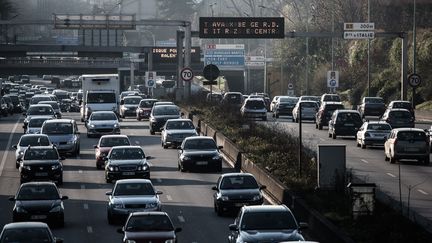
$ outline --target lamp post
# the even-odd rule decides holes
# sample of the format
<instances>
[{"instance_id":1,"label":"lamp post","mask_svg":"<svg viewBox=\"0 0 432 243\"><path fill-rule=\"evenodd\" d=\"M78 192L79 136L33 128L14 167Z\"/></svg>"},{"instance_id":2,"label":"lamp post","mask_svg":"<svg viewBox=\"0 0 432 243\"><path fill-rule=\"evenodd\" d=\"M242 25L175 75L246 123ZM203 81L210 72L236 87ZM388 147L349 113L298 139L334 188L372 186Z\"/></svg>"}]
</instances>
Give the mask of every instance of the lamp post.
<instances>
[{"instance_id":1,"label":"lamp post","mask_svg":"<svg viewBox=\"0 0 432 243\"><path fill-rule=\"evenodd\" d=\"M413 74L416 74L416 0L413 0ZM415 87L413 87L412 102L413 107L415 108L416 104L415 103Z\"/></svg>"}]
</instances>

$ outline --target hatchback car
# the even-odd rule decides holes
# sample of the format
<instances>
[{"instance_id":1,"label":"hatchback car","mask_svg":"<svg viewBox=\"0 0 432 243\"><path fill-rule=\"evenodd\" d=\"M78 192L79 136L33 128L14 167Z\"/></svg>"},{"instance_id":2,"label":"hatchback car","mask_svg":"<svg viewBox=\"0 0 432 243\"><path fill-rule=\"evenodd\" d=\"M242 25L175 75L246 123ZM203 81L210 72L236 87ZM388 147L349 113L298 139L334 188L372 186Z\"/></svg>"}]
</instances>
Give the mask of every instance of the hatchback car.
<instances>
[{"instance_id":1,"label":"hatchback car","mask_svg":"<svg viewBox=\"0 0 432 243\"><path fill-rule=\"evenodd\" d=\"M51 146L52 144L47 135L43 134L25 134L24 136L23 134L17 144L12 146L16 151L15 150L16 162L16 168L19 168L20 162L21 161L25 151L29 146Z\"/></svg>"},{"instance_id":2,"label":"hatchback car","mask_svg":"<svg viewBox=\"0 0 432 243\"><path fill-rule=\"evenodd\" d=\"M318 110L318 103L315 101L304 100L302 101L299 100L296 105L293 109L292 114L292 121L295 122L299 122L300 120L300 114L299 110L301 105L301 120L314 120L316 116L316 114Z\"/></svg>"},{"instance_id":3,"label":"hatchback car","mask_svg":"<svg viewBox=\"0 0 432 243\"><path fill-rule=\"evenodd\" d=\"M24 132L26 131L29 120L34 116L45 116L45 117L54 119L55 117L55 113L51 106L47 104L38 104L34 105L31 105L28 109L23 115L25 116L23 129L24 127Z\"/></svg>"},{"instance_id":4,"label":"hatchback car","mask_svg":"<svg viewBox=\"0 0 432 243\"><path fill-rule=\"evenodd\" d=\"M41 132L41 128L43 124L46 120L51 120L52 118L44 116L34 116L32 117L31 117L28 123L26 131L27 134L37 134Z\"/></svg>"},{"instance_id":5,"label":"hatchback car","mask_svg":"<svg viewBox=\"0 0 432 243\"><path fill-rule=\"evenodd\" d=\"M379 97L364 97L362 100L361 104L359 105L358 109L363 119L367 116L376 116L381 117L386 109L385 104L383 98Z\"/></svg>"},{"instance_id":6,"label":"hatchback car","mask_svg":"<svg viewBox=\"0 0 432 243\"><path fill-rule=\"evenodd\" d=\"M352 136L356 137L359 129L363 123L362 119L359 112L355 110L336 110L333 114L330 121L329 120L328 131L329 137L335 139L339 136Z\"/></svg>"},{"instance_id":7,"label":"hatchback car","mask_svg":"<svg viewBox=\"0 0 432 243\"><path fill-rule=\"evenodd\" d=\"M141 121L143 119L148 119L154 103L157 102L157 99L142 99L139 104L136 110L136 117L138 121Z\"/></svg>"},{"instance_id":8,"label":"hatchback car","mask_svg":"<svg viewBox=\"0 0 432 243\"><path fill-rule=\"evenodd\" d=\"M37 104L47 104L51 105L51 106L53 109L55 113L56 118L60 119L62 116L61 110L59 105L60 104L55 101L41 101Z\"/></svg>"},{"instance_id":9,"label":"hatchback car","mask_svg":"<svg viewBox=\"0 0 432 243\"><path fill-rule=\"evenodd\" d=\"M99 140L98 144L94 146L95 150L96 166L97 169L103 169L105 164L105 160L104 159L108 154L112 147L117 146L124 146L131 145L129 138L125 135L103 135Z\"/></svg>"},{"instance_id":10,"label":"hatchback car","mask_svg":"<svg viewBox=\"0 0 432 243\"><path fill-rule=\"evenodd\" d=\"M49 227L46 223L38 222L18 222L14 223L9 223L4 226L2 231L0 234L0 243L25 242L32 242L55 243L62 243L64 239L60 238L54 237Z\"/></svg>"},{"instance_id":11,"label":"hatchback car","mask_svg":"<svg viewBox=\"0 0 432 243\"><path fill-rule=\"evenodd\" d=\"M25 151L22 160L19 167L20 175L20 182L23 183L31 181L56 181L60 186L63 182L63 166L61 161L65 159L59 156L57 149L53 146L36 146L34 147L28 147Z\"/></svg>"},{"instance_id":12,"label":"hatchback car","mask_svg":"<svg viewBox=\"0 0 432 243\"><path fill-rule=\"evenodd\" d=\"M50 140L56 147L60 153L64 154L69 153L75 156L80 156L80 132L78 131L78 127L75 120L71 119L56 119L54 120L48 120L44 122L41 129L41 133L48 135Z\"/></svg>"},{"instance_id":13,"label":"hatchback car","mask_svg":"<svg viewBox=\"0 0 432 243\"><path fill-rule=\"evenodd\" d=\"M168 119L177 119L181 117L181 115L179 107L175 105L154 105L150 114L149 123L150 134L154 135L156 131L157 132L160 132L163 127Z\"/></svg>"},{"instance_id":14,"label":"hatchback car","mask_svg":"<svg viewBox=\"0 0 432 243\"><path fill-rule=\"evenodd\" d=\"M298 101L298 97L280 97L277 102L275 106L273 108L273 117L279 118L281 116L292 116L292 111Z\"/></svg>"},{"instance_id":15,"label":"hatchback car","mask_svg":"<svg viewBox=\"0 0 432 243\"><path fill-rule=\"evenodd\" d=\"M21 185L14 197L10 197L9 200L15 202L15 205L13 209L13 222L24 221L44 221L60 227L64 226L64 208L63 201L69 198L66 196L61 196L60 192L55 184L51 182L29 182Z\"/></svg>"},{"instance_id":16,"label":"hatchback car","mask_svg":"<svg viewBox=\"0 0 432 243\"><path fill-rule=\"evenodd\" d=\"M183 141L186 137L195 136L199 135L193 123L190 119L169 119L165 124L162 130L161 135L161 144L163 148L168 148L170 145L175 147L180 146Z\"/></svg>"},{"instance_id":17,"label":"hatchback car","mask_svg":"<svg viewBox=\"0 0 432 243\"><path fill-rule=\"evenodd\" d=\"M410 111L406 109L396 108L392 109L390 109L386 110L381 118L382 121L386 121L388 123L393 127L391 128L404 128L402 127L410 128L414 128L415 124L415 120Z\"/></svg>"},{"instance_id":18,"label":"hatchback car","mask_svg":"<svg viewBox=\"0 0 432 243\"><path fill-rule=\"evenodd\" d=\"M124 222L130 213L145 211L160 211L162 206L158 196L163 192L155 190L151 181L146 179L124 179L116 181L116 182L112 191L106 192L106 194L109 198L107 208L107 217L109 225L118 222Z\"/></svg>"},{"instance_id":19,"label":"hatchback car","mask_svg":"<svg viewBox=\"0 0 432 243\"><path fill-rule=\"evenodd\" d=\"M170 218L166 212L132 212L129 216L124 227L117 230L117 232L123 234L123 243L134 242L152 242L177 243L177 233L182 231L182 228L179 227L175 228Z\"/></svg>"},{"instance_id":20,"label":"hatchback car","mask_svg":"<svg viewBox=\"0 0 432 243\"><path fill-rule=\"evenodd\" d=\"M398 128L392 130L386 141L384 145L385 160L394 163L398 160L405 159L414 159L420 161L422 161L425 165L429 165L430 161L430 153L429 136L424 130L415 128Z\"/></svg>"},{"instance_id":21,"label":"hatchback car","mask_svg":"<svg viewBox=\"0 0 432 243\"><path fill-rule=\"evenodd\" d=\"M183 172L184 171L189 171L195 169L212 169L218 172L222 171L222 157L219 150L223 147L221 146L217 146L216 143L212 137L198 136L191 137L185 138L179 150L178 157L178 169Z\"/></svg>"},{"instance_id":22,"label":"hatchback car","mask_svg":"<svg viewBox=\"0 0 432 243\"><path fill-rule=\"evenodd\" d=\"M42 94L38 95L37 93L37 95L33 95L30 99L29 104L32 105L37 104L42 101L52 101L54 100L51 96Z\"/></svg>"},{"instance_id":23,"label":"hatchback car","mask_svg":"<svg viewBox=\"0 0 432 243\"><path fill-rule=\"evenodd\" d=\"M406 109L410 111L414 119L415 117L415 111L411 102L410 101L398 100L393 100L395 101L391 101L387 107L387 109L391 109L398 108Z\"/></svg>"},{"instance_id":24,"label":"hatchback car","mask_svg":"<svg viewBox=\"0 0 432 243\"><path fill-rule=\"evenodd\" d=\"M251 118L255 119L257 118L262 120L265 121L267 120L267 110L266 105L263 98L247 98L244 102L240 109L240 112L243 118Z\"/></svg>"},{"instance_id":25,"label":"hatchback car","mask_svg":"<svg viewBox=\"0 0 432 243\"><path fill-rule=\"evenodd\" d=\"M368 146L383 146L385 141L390 133L392 129L390 125L388 123L380 121L368 121L363 123L363 124L359 129L357 133L357 147L362 147L360 148L365 149L367 145Z\"/></svg>"},{"instance_id":26,"label":"hatchback car","mask_svg":"<svg viewBox=\"0 0 432 243\"><path fill-rule=\"evenodd\" d=\"M114 146L110 151L107 157L103 158L106 160L105 169L105 178L107 183L110 183L114 180L122 179L127 178L141 178L150 179L150 167L147 162L147 158L143 150L140 146Z\"/></svg>"},{"instance_id":27,"label":"hatchback car","mask_svg":"<svg viewBox=\"0 0 432 243\"><path fill-rule=\"evenodd\" d=\"M141 96L127 96L123 98L120 103L120 117L124 118L128 116L136 116L136 111L139 105L142 98Z\"/></svg>"},{"instance_id":28,"label":"hatchback car","mask_svg":"<svg viewBox=\"0 0 432 243\"><path fill-rule=\"evenodd\" d=\"M322 95L320 101L321 105L324 102L341 102L340 96L337 94L330 94L326 93Z\"/></svg>"},{"instance_id":29,"label":"hatchback car","mask_svg":"<svg viewBox=\"0 0 432 243\"><path fill-rule=\"evenodd\" d=\"M87 129L87 137L100 136L100 135L113 134L120 134L121 132L120 124L116 115L113 111L94 111L90 116L86 122L85 125Z\"/></svg>"},{"instance_id":30,"label":"hatchback car","mask_svg":"<svg viewBox=\"0 0 432 243\"><path fill-rule=\"evenodd\" d=\"M233 224L229 225L230 232L228 238L228 243L249 242L271 242L294 241L304 241L304 238L301 234L301 229L307 228L307 223L298 223L291 211L286 205L261 205L259 206L246 206L242 207Z\"/></svg>"},{"instance_id":31,"label":"hatchback car","mask_svg":"<svg viewBox=\"0 0 432 243\"><path fill-rule=\"evenodd\" d=\"M342 110L344 109L344 105L340 102L323 102L317 111L315 119L316 128L320 130L322 130L323 126L328 126L328 123L331 118L334 111L337 110Z\"/></svg>"},{"instance_id":32,"label":"hatchback car","mask_svg":"<svg viewBox=\"0 0 432 243\"><path fill-rule=\"evenodd\" d=\"M235 109L240 109L240 108L242 105L244 98L243 100L243 95L239 92L225 92L221 101L221 104L224 105L231 107L232 107Z\"/></svg>"},{"instance_id":33,"label":"hatchback car","mask_svg":"<svg viewBox=\"0 0 432 243\"><path fill-rule=\"evenodd\" d=\"M217 214L220 215L225 212L234 211L238 211L242 206L249 205L259 205L263 204L263 196L261 190L267 188L264 186L260 186L253 175L248 173L228 173L220 176L217 181L216 186L211 188L216 191L213 196L214 205L214 209Z\"/></svg>"}]
</instances>

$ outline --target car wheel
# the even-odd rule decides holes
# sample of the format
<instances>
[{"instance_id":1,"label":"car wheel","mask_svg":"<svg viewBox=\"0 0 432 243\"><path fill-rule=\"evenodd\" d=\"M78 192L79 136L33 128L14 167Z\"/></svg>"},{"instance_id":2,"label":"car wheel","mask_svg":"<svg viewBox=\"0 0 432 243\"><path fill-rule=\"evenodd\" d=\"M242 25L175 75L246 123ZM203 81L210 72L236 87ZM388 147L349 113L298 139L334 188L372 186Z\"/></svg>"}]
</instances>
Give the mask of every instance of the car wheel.
<instances>
[{"instance_id":1,"label":"car wheel","mask_svg":"<svg viewBox=\"0 0 432 243\"><path fill-rule=\"evenodd\" d=\"M361 143L360 145L359 141L357 141L356 144L357 147L361 147Z\"/></svg>"},{"instance_id":2,"label":"car wheel","mask_svg":"<svg viewBox=\"0 0 432 243\"><path fill-rule=\"evenodd\" d=\"M17 160L16 165L17 170L18 169L20 165L20 164Z\"/></svg>"},{"instance_id":3,"label":"car wheel","mask_svg":"<svg viewBox=\"0 0 432 243\"><path fill-rule=\"evenodd\" d=\"M216 202L214 206L215 211L218 216L222 216L223 212L222 211L217 205Z\"/></svg>"},{"instance_id":4,"label":"car wheel","mask_svg":"<svg viewBox=\"0 0 432 243\"><path fill-rule=\"evenodd\" d=\"M331 133L328 133L328 137L331 138L332 137Z\"/></svg>"},{"instance_id":5,"label":"car wheel","mask_svg":"<svg viewBox=\"0 0 432 243\"><path fill-rule=\"evenodd\" d=\"M396 161L397 160L393 157L390 157L389 159L391 164L394 164Z\"/></svg>"},{"instance_id":6,"label":"car wheel","mask_svg":"<svg viewBox=\"0 0 432 243\"><path fill-rule=\"evenodd\" d=\"M179 163L178 166L179 171L184 172L185 172L185 168L180 164L182 163Z\"/></svg>"},{"instance_id":7,"label":"car wheel","mask_svg":"<svg viewBox=\"0 0 432 243\"><path fill-rule=\"evenodd\" d=\"M424 159L423 162L425 165L429 165L430 163L430 158L428 154Z\"/></svg>"},{"instance_id":8,"label":"car wheel","mask_svg":"<svg viewBox=\"0 0 432 243\"><path fill-rule=\"evenodd\" d=\"M63 175L60 175L62 176L58 179L57 184L59 185L63 185Z\"/></svg>"},{"instance_id":9,"label":"car wheel","mask_svg":"<svg viewBox=\"0 0 432 243\"><path fill-rule=\"evenodd\" d=\"M87 138L91 138L92 137L91 134L87 133Z\"/></svg>"},{"instance_id":10,"label":"car wheel","mask_svg":"<svg viewBox=\"0 0 432 243\"><path fill-rule=\"evenodd\" d=\"M108 224L111 225L115 224L115 221L112 215L108 212L107 215Z\"/></svg>"},{"instance_id":11,"label":"car wheel","mask_svg":"<svg viewBox=\"0 0 432 243\"><path fill-rule=\"evenodd\" d=\"M137 117L137 120L139 121L143 120L139 117Z\"/></svg>"},{"instance_id":12,"label":"car wheel","mask_svg":"<svg viewBox=\"0 0 432 243\"><path fill-rule=\"evenodd\" d=\"M275 114L273 112L272 117L275 117Z\"/></svg>"},{"instance_id":13,"label":"car wheel","mask_svg":"<svg viewBox=\"0 0 432 243\"><path fill-rule=\"evenodd\" d=\"M332 139L336 139L337 137L336 133L332 133Z\"/></svg>"},{"instance_id":14,"label":"car wheel","mask_svg":"<svg viewBox=\"0 0 432 243\"><path fill-rule=\"evenodd\" d=\"M217 165L216 172L222 172L222 161L221 163Z\"/></svg>"},{"instance_id":15,"label":"car wheel","mask_svg":"<svg viewBox=\"0 0 432 243\"><path fill-rule=\"evenodd\" d=\"M111 179L107 176L105 176L106 183L110 183L111 184L112 183L112 179Z\"/></svg>"},{"instance_id":16,"label":"car wheel","mask_svg":"<svg viewBox=\"0 0 432 243\"><path fill-rule=\"evenodd\" d=\"M323 129L323 125L319 124L318 125L318 129L321 130Z\"/></svg>"},{"instance_id":17,"label":"car wheel","mask_svg":"<svg viewBox=\"0 0 432 243\"><path fill-rule=\"evenodd\" d=\"M366 144L363 143L365 142L361 143L361 147L362 149L366 149Z\"/></svg>"},{"instance_id":18,"label":"car wheel","mask_svg":"<svg viewBox=\"0 0 432 243\"><path fill-rule=\"evenodd\" d=\"M164 144L162 144L163 148L166 149L168 148L168 145Z\"/></svg>"},{"instance_id":19,"label":"car wheel","mask_svg":"<svg viewBox=\"0 0 432 243\"><path fill-rule=\"evenodd\" d=\"M389 161L389 157L388 159L387 155L385 155L385 161Z\"/></svg>"},{"instance_id":20,"label":"car wheel","mask_svg":"<svg viewBox=\"0 0 432 243\"><path fill-rule=\"evenodd\" d=\"M64 217L63 215L62 217L55 222L55 226L58 227L63 228L65 224Z\"/></svg>"},{"instance_id":21,"label":"car wheel","mask_svg":"<svg viewBox=\"0 0 432 243\"><path fill-rule=\"evenodd\" d=\"M150 134L153 135L155 135L155 132L152 130L150 130Z\"/></svg>"}]
</instances>

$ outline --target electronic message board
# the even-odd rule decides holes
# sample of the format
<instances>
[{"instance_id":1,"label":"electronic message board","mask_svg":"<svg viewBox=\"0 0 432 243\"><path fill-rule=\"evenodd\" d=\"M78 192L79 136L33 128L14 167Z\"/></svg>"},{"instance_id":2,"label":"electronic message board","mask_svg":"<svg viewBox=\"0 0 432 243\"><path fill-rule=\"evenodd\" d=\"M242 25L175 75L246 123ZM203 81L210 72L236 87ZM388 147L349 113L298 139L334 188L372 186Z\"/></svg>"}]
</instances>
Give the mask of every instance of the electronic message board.
<instances>
[{"instance_id":1,"label":"electronic message board","mask_svg":"<svg viewBox=\"0 0 432 243\"><path fill-rule=\"evenodd\" d=\"M200 17L199 22L199 37L202 38L284 38L284 17L211 17Z\"/></svg>"},{"instance_id":2,"label":"electronic message board","mask_svg":"<svg viewBox=\"0 0 432 243\"><path fill-rule=\"evenodd\" d=\"M176 63L177 61L177 48L173 47L153 47L152 49L153 63ZM198 47L192 47L191 50L191 62L194 63L200 63L200 48Z\"/></svg>"}]
</instances>

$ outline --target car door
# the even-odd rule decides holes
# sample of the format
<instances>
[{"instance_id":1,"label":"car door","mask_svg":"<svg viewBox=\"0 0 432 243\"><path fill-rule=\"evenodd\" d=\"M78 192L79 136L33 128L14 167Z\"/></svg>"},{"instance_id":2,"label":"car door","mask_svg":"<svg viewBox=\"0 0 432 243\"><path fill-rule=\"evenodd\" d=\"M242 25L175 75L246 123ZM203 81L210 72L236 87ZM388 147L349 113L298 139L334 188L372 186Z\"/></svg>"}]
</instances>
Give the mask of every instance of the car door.
<instances>
[{"instance_id":1,"label":"car door","mask_svg":"<svg viewBox=\"0 0 432 243\"><path fill-rule=\"evenodd\" d=\"M243 214L243 210L240 210L236 218L235 219L234 223L236 226L237 230L230 230L229 238L229 242L232 243L236 243L239 236L239 233L241 226L240 224L242 215Z\"/></svg>"}]
</instances>

